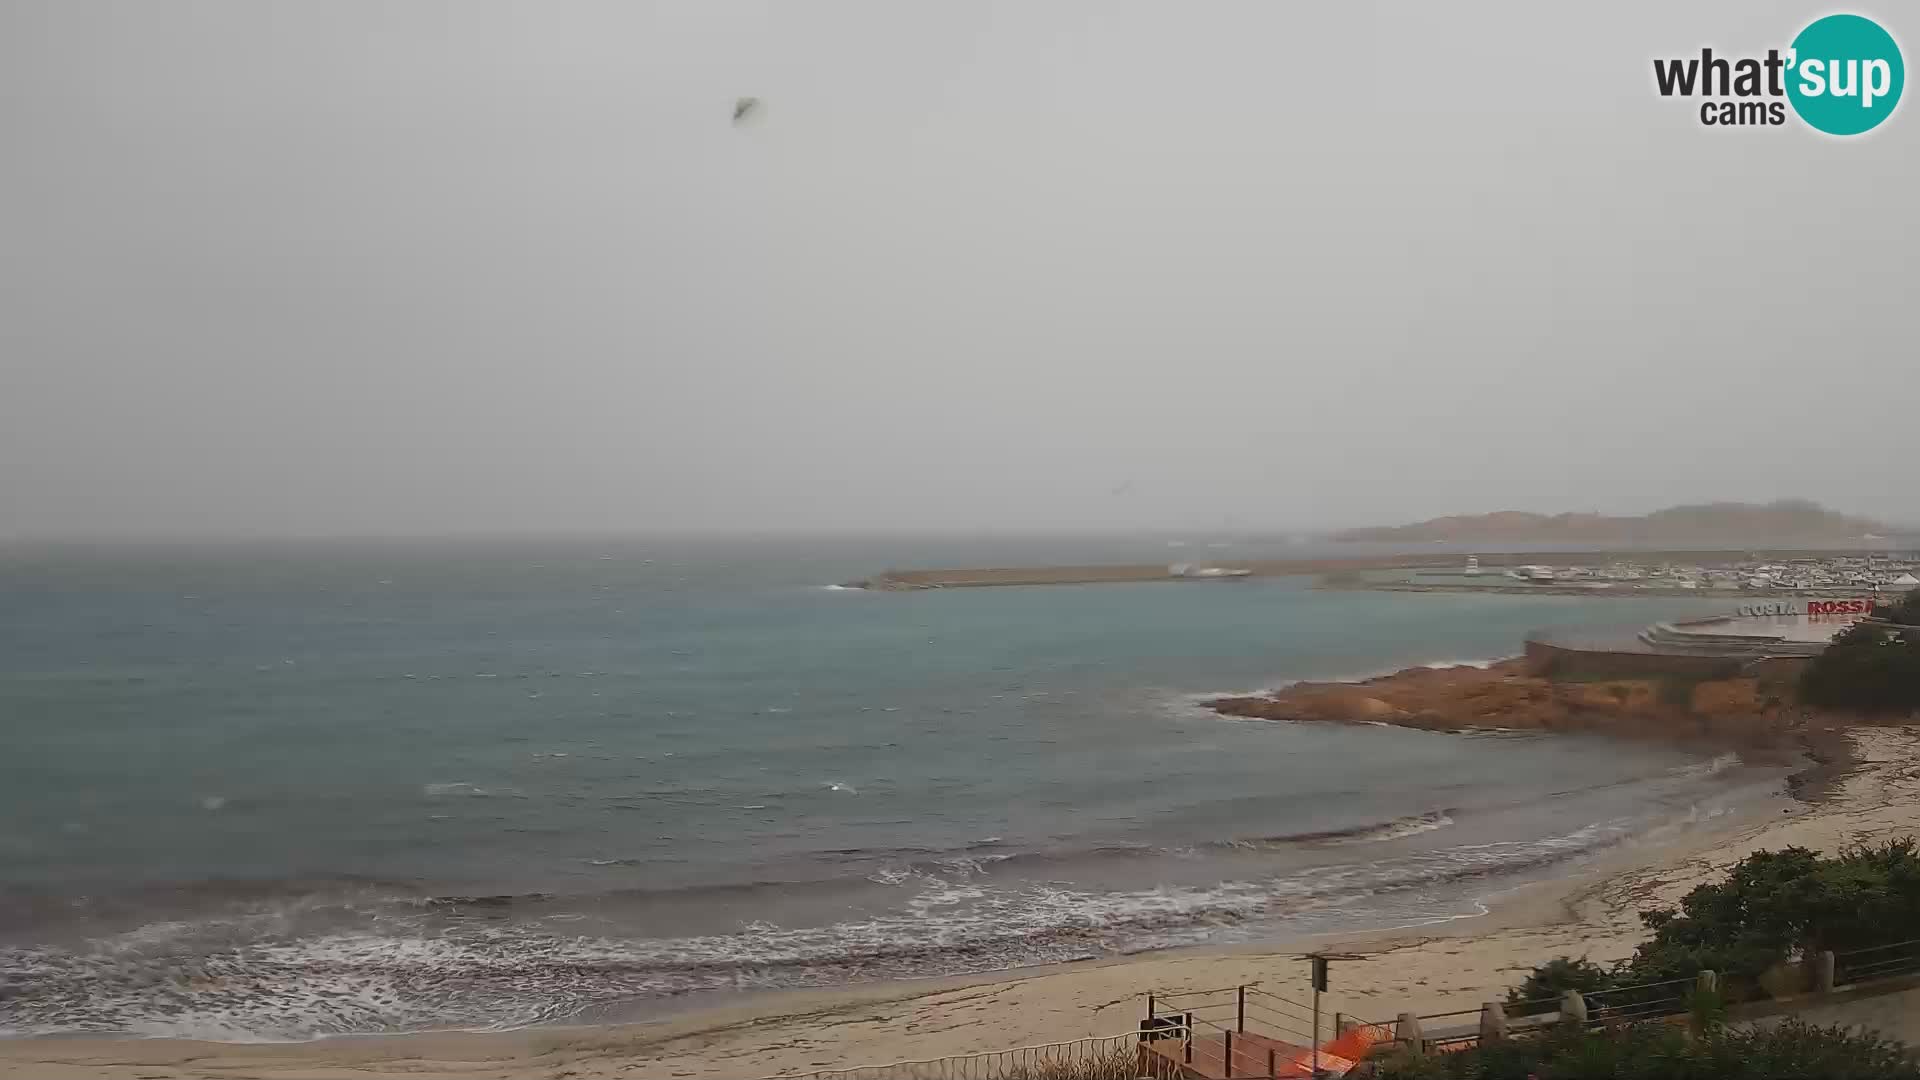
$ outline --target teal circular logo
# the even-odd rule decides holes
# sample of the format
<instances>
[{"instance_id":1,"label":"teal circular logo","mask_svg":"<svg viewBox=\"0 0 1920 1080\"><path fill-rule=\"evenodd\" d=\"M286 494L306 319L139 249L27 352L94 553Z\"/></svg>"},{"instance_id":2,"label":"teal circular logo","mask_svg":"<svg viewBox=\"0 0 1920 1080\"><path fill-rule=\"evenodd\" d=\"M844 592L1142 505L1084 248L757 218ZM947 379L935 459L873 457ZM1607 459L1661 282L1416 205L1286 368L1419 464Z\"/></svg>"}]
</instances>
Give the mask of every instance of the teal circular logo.
<instances>
[{"instance_id":1,"label":"teal circular logo","mask_svg":"<svg viewBox=\"0 0 1920 1080\"><path fill-rule=\"evenodd\" d=\"M1858 135L1874 128L1889 116L1898 104L1904 85L1904 65L1899 46L1887 31L1871 19L1851 14L1835 14L1817 20L1802 29L1791 45L1787 96L1800 119L1819 131L1838 136Z\"/></svg>"}]
</instances>

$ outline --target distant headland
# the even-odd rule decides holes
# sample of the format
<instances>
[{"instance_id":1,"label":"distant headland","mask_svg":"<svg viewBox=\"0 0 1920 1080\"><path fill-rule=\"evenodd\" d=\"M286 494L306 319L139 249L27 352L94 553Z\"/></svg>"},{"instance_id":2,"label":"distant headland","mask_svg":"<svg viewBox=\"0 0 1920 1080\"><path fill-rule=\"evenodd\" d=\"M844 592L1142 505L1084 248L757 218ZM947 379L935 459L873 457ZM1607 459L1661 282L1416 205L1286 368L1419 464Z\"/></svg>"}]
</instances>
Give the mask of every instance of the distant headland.
<instances>
[{"instance_id":1,"label":"distant headland","mask_svg":"<svg viewBox=\"0 0 1920 1080\"><path fill-rule=\"evenodd\" d=\"M1641 516L1614 516L1595 513L1569 513L1549 515L1517 511L1439 517L1407 525L1351 529L1333 535L1339 541L1416 542L1462 542L1503 541L1635 544L1711 541L1758 542L1879 539L1889 531L1887 526L1871 519L1841 514L1808 500L1790 499L1763 504L1724 502L1673 506Z\"/></svg>"}]
</instances>

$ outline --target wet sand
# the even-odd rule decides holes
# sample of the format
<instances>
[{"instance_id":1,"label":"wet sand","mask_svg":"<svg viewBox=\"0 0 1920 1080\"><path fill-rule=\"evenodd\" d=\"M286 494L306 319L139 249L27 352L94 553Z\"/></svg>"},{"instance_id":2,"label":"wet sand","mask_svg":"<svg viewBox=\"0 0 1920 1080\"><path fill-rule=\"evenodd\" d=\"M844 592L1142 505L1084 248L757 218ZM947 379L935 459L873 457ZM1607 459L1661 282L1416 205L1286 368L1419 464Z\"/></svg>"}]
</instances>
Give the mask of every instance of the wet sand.
<instances>
[{"instance_id":1,"label":"wet sand","mask_svg":"<svg viewBox=\"0 0 1920 1080\"><path fill-rule=\"evenodd\" d=\"M262 1078L269 1080L346 1080L371 1076L484 1080L526 1077L744 1077L965 1053L1131 1030L1149 990L1190 991L1246 982L1284 993L1305 985L1304 950L1319 948L1360 953L1368 959L1338 965L1325 1009L1369 1019L1386 1019L1403 1010L1422 1012L1467 1008L1500 995L1532 966L1562 953L1608 962L1626 956L1645 936L1636 912L1652 904L1669 904L1753 851L1799 845L1822 850L1914 832L1920 820L1920 726L1832 733L1823 747L1825 773L1851 768L1816 802L1806 802L1781 792L1743 817L1614 850L1577 875L1487 898L1485 916L1392 931L1336 935L1278 946L1182 950L977 976L758 996L645 1024L335 1039L292 1045L235 1045L166 1040L47 1038L0 1043L0 1078ZM1855 759L1850 765L1836 749L1843 742Z\"/></svg>"}]
</instances>

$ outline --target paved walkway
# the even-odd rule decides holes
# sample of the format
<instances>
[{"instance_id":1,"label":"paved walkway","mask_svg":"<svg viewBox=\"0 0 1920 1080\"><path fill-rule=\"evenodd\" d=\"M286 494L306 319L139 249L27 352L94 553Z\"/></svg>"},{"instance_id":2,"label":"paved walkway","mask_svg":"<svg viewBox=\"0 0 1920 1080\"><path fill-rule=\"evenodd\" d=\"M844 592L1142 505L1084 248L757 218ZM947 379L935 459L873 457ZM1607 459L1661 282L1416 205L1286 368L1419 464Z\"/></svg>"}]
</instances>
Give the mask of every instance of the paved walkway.
<instances>
[{"instance_id":1,"label":"paved walkway","mask_svg":"<svg viewBox=\"0 0 1920 1080\"><path fill-rule=\"evenodd\" d=\"M1754 1021L1759 1024L1776 1023L1789 1016L1814 1025L1865 1029L1902 1042L1920 1052L1920 987L1897 992L1845 999L1829 1003L1796 1008L1780 1016Z\"/></svg>"}]
</instances>

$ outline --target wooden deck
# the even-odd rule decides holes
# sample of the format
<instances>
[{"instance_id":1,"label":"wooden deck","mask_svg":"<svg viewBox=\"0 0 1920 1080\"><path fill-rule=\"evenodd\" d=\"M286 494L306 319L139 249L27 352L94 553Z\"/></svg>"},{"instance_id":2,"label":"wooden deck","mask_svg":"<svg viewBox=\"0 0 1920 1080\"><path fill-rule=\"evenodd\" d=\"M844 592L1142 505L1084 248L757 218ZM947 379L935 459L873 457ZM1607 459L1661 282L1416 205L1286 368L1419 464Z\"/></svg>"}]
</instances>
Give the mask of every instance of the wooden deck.
<instances>
[{"instance_id":1,"label":"wooden deck","mask_svg":"<svg viewBox=\"0 0 1920 1080\"><path fill-rule=\"evenodd\" d=\"M1275 1077L1311 1080L1311 1065L1299 1063L1303 1057L1311 1060L1311 1048L1278 1040L1253 1032L1201 1032L1190 1043L1184 1039L1165 1039L1144 1043L1145 1051L1161 1060L1162 1066L1149 1072L1154 1076L1178 1077L1182 1080L1246 1080Z\"/></svg>"}]
</instances>

